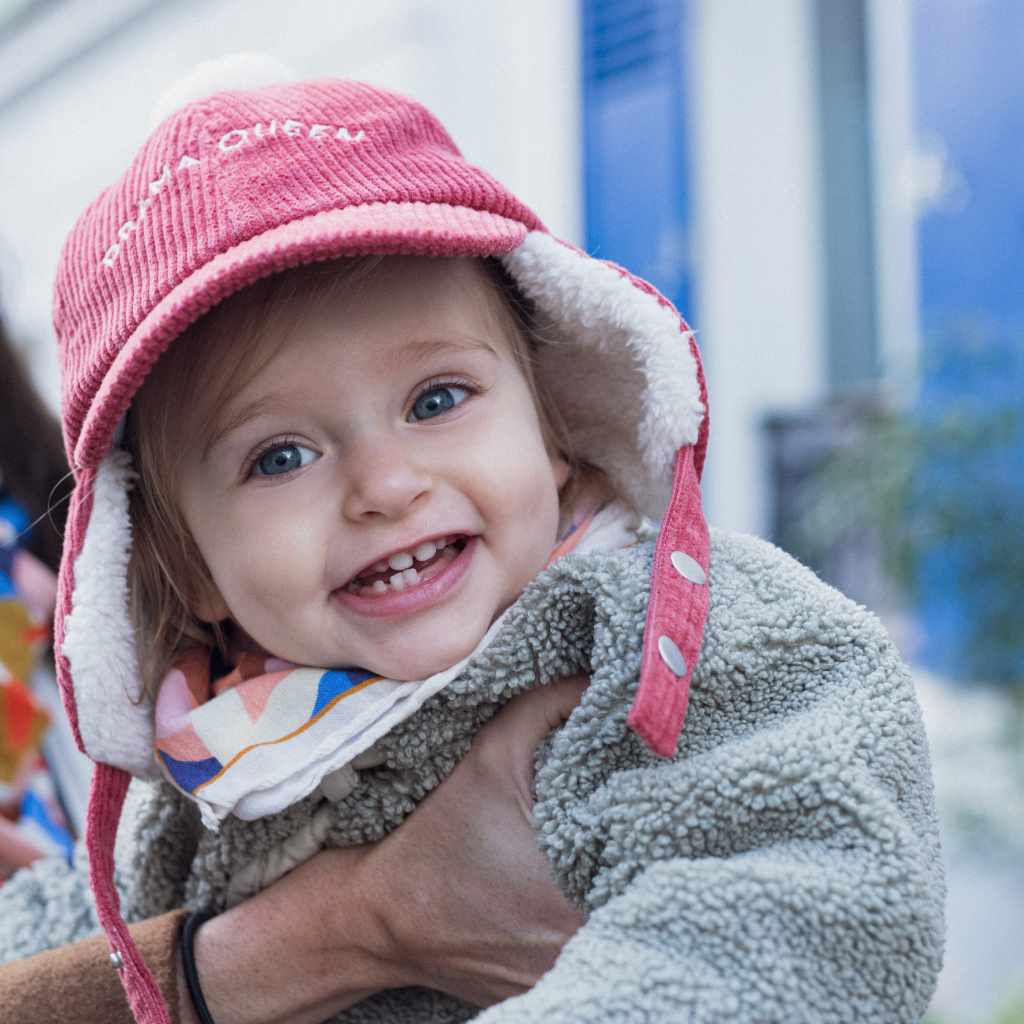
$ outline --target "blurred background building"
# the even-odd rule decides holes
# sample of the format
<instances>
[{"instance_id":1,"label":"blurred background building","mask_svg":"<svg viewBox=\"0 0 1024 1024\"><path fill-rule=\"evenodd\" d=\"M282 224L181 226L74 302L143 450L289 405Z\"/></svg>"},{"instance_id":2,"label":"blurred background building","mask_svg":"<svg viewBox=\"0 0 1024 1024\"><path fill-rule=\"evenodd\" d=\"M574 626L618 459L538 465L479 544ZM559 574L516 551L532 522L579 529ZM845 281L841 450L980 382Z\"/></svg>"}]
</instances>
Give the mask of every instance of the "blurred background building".
<instances>
[{"instance_id":1,"label":"blurred background building","mask_svg":"<svg viewBox=\"0 0 1024 1024\"><path fill-rule=\"evenodd\" d=\"M1024 631L1017 622L1024 599L1024 433L1018 408L1024 387L1024 91L1024 3L1006 0L289 0L0 0L0 279L3 307L41 389L56 407L57 384L49 308L53 271L64 235L85 203L118 175L148 131L150 110L162 89L201 60L236 51L271 52L303 74L358 77L417 96L440 116L464 151L527 200L555 233L654 281L697 328L707 367L714 423L706 484L709 517L719 525L769 535L885 616L916 670L933 745L951 879L949 956L934 1011L936 1022L1024 1021L1024 742Z\"/></svg>"}]
</instances>

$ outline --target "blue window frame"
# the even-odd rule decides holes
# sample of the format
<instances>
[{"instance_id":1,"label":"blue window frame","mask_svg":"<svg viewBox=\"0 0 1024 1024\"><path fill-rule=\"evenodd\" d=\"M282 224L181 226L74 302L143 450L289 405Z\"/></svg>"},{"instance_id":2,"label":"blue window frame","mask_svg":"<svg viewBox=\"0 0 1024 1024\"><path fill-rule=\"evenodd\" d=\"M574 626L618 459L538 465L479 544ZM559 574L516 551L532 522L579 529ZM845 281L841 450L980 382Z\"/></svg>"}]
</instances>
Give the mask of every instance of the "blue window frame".
<instances>
[{"instance_id":1,"label":"blue window frame","mask_svg":"<svg viewBox=\"0 0 1024 1024\"><path fill-rule=\"evenodd\" d=\"M655 284L689 319L693 317L691 194L688 168L685 94L689 8L688 0L583 0L583 57L584 183L587 249L594 255L620 263Z\"/></svg>"}]
</instances>

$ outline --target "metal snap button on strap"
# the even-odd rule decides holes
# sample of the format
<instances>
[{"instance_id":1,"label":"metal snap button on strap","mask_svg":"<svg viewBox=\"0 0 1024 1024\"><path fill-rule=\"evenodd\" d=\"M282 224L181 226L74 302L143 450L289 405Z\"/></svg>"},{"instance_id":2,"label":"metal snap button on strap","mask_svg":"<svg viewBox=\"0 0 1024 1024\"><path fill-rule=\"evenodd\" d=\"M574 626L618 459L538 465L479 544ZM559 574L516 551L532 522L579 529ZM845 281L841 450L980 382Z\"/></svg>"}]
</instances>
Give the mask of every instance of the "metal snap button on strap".
<instances>
[{"instance_id":1,"label":"metal snap button on strap","mask_svg":"<svg viewBox=\"0 0 1024 1024\"><path fill-rule=\"evenodd\" d=\"M682 577L695 584L703 586L706 582L706 575L704 570L698 562L690 556L680 551L673 551L670 557L671 564Z\"/></svg>"},{"instance_id":2,"label":"metal snap button on strap","mask_svg":"<svg viewBox=\"0 0 1024 1024\"><path fill-rule=\"evenodd\" d=\"M116 970L120 971L124 968L124 963L122 955L119 950L114 949L109 955L110 962Z\"/></svg>"},{"instance_id":3,"label":"metal snap button on strap","mask_svg":"<svg viewBox=\"0 0 1024 1024\"><path fill-rule=\"evenodd\" d=\"M686 673L686 662L677 645L666 635L661 635L658 640L658 651L664 663L677 677L683 677Z\"/></svg>"}]
</instances>

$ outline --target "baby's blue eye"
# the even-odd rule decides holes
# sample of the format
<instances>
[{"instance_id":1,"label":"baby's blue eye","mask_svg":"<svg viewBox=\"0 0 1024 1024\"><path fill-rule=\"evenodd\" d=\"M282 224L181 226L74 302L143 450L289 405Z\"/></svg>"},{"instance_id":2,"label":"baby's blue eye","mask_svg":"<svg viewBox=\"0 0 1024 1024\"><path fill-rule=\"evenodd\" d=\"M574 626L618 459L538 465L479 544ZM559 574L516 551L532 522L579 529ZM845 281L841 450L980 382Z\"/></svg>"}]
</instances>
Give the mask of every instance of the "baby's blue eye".
<instances>
[{"instance_id":1,"label":"baby's blue eye","mask_svg":"<svg viewBox=\"0 0 1024 1024\"><path fill-rule=\"evenodd\" d=\"M431 388L420 395L414 403L410 415L414 421L426 420L437 416L455 407L465 400L469 393L466 388L453 385L443 385Z\"/></svg>"},{"instance_id":2,"label":"baby's blue eye","mask_svg":"<svg viewBox=\"0 0 1024 1024\"><path fill-rule=\"evenodd\" d=\"M263 476L275 476L284 474L309 464L317 458L317 453L306 447L292 443L276 445L263 453L256 462L253 469L254 475Z\"/></svg>"}]
</instances>

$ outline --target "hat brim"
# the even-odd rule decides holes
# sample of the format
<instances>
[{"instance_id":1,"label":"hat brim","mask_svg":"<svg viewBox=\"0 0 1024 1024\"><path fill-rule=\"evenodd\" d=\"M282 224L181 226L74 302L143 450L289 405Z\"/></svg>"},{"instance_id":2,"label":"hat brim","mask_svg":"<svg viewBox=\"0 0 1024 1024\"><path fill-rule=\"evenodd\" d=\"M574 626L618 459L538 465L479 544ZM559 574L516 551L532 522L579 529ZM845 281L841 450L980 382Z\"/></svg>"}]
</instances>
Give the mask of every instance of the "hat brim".
<instances>
[{"instance_id":1,"label":"hat brim","mask_svg":"<svg viewBox=\"0 0 1024 1024\"><path fill-rule=\"evenodd\" d=\"M376 203L321 212L280 226L253 237L216 256L170 290L129 337L105 375L83 425L73 456L77 468L95 467L109 450L117 427L151 367L177 336L220 301L262 278L303 264L347 256L376 255L421 255L441 257L504 255L519 246L529 230L524 223L488 212L444 204L408 203Z\"/></svg>"}]
</instances>

